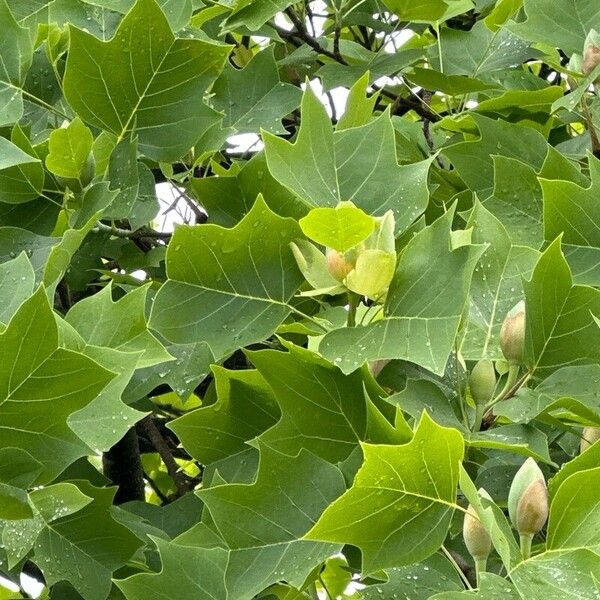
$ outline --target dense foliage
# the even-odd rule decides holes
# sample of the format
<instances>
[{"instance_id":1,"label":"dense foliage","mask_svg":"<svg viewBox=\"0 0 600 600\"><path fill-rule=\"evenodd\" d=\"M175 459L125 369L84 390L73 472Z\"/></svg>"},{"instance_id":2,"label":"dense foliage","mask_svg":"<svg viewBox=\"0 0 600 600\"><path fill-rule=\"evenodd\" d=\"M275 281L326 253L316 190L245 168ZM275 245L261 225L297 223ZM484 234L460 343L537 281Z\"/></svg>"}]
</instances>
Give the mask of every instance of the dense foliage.
<instances>
[{"instance_id":1,"label":"dense foliage","mask_svg":"<svg viewBox=\"0 0 600 600\"><path fill-rule=\"evenodd\" d=\"M600 4L595 0L319 0L296 4L282 0L0 0L0 598L29 598L36 580L42 597L56 600L263 599L544 599L600 597L600 304L600 103L594 83L600 76Z\"/></svg>"}]
</instances>

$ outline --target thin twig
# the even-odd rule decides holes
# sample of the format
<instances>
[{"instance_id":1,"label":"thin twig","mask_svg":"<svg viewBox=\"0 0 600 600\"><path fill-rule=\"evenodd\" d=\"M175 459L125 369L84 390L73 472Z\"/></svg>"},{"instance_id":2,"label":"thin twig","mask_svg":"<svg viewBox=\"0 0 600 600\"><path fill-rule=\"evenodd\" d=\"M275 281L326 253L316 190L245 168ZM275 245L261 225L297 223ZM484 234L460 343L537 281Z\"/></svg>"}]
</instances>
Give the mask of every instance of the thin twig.
<instances>
[{"instance_id":1,"label":"thin twig","mask_svg":"<svg viewBox=\"0 0 600 600\"><path fill-rule=\"evenodd\" d=\"M178 493L181 497L190 490L190 486L184 474L179 470L179 466L176 461L167 442L160 432L153 419L153 415L149 415L139 422L140 426L147 436L147 437L159 454L167 469L167 471L174 482Z\"/></svg>"},{"instance_id":2,"label":"thin twig","mask_svg":"<svg viewBox=\"0 0 600 600\"><path fill-rule=\"evenodd\" d=\"M130 239L154 239L168 241L172 237L172 233L168 232L161 232L146 228L142 228L134 231L110 226L100 222L91 230L96 233L108 233L116 237Z\"/></svg>"},{"instance_id":3,"label":"thin twig","mask_svg":"<svg viewBox=\"0 0 600 600\"><path fill-rule=\"evenodd\" d=\"M286 33L281 37L290 37L285 35L286 34L294 35L302 40L317 52L334 60L343 65L349 65L339 52L331 51L321 45L308 31L305 24L291 8L287 8L284 12L292 22L295 28L295 32L288 32L280 28L276 28L280 36L282 31Z\"/></svg>"}]
</instances>

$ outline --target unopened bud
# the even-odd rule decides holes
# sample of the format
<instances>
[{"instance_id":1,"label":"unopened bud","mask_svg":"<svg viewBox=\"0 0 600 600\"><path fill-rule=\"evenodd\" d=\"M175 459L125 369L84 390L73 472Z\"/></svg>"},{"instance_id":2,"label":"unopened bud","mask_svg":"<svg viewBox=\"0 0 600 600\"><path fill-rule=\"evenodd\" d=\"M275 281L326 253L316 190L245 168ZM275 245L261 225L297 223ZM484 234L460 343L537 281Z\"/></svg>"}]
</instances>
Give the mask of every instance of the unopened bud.
<instances>
[{"instance_id":1,"label":"unopened bud","mask_svg":"<svg viewBox=\"0 0 600 600\"><path fill-rule=\"evenodd\" d=\"M591 74L600 63L600 36L593 28L588 34L585 41L581 70L583 74L587 75Z\"/></svg>"},{"instance_id":2,"label":"unopened bud","mask_svg":"<svg viewBox=\"0 0 600 600\"><path fill-rule=\"evenodd\" d=\"M504 356L510 364L519 364L523 362L525 333L525 305L524 301L520 301L506 316L500 331L500 344Z\"/></svg>"},{"instance_id":3,"label":"unopened bud","mask_svg":"<svg viewBox=\"0 0 600 600\"><path fill-rule=\"evenodd\" d=\"M582 453L590 447L596 442L600 439L600 428L587 426L583 429L582 436L580 443L580 453Z\"/></svg>"},{"instance_id":4,"label":"unopened bud","mask_svg":"<svg viewBox=\"0 0 600 600\"><path fill-rule=\"evenodd\" d=\"M354 268L354 262L348 259L346 255L333 249L327 249L326 251L327 267L331 275L338 281L343 282L346 277Z\"/></svg>"},{"instance_id":5,"label":"unopened bud","mask_svg":"<svg viewBox=\"0 0 600 600\"><path fill-rule=\"evenodd\" d=\"M469 553L476 561L481 560L486 560L491 551L492 545L490 536L477 516L475 509L470 504L465 514L463 524L463 538L467 549ZM479 489L479 496L492 500L485 490Z\"/></svg>"},{"instance_id":6,"label":"unopened bud","mask_svg":"<svg viewBox=\"0 0 600 600\"><path fill-rule=\"evenodd\" d=\"M509 490L508 501L509 516L513 525L520 535L532 537L542 529L548 518L548 494L544 476L533 458L528 458L516 474Z\"/></svg>"},{"instance_id":7,"label":"unopened bud","mask_svg":"<svg viewBox=\"0 0 600 600\"><path fill-rule=\"evenodd\" d=\"M473 368L469 377L469 385L473 399L477 405L485 405L492 399L496 385L496 375L493 363L488 359L481 359Z\"/></svg>"}]
</instances>

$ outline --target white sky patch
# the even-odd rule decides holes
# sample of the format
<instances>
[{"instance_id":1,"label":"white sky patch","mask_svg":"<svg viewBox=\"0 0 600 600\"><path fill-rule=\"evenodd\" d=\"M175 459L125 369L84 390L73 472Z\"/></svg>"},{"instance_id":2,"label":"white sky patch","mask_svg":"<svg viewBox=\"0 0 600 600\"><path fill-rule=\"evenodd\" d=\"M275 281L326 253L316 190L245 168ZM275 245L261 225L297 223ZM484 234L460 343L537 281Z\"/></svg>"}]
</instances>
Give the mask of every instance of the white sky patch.
<instances>
[{"instance_id":1,"label":"white sky patch","mask_svg":"<svg viewBox=\"0 0 600 600\"><path fill-rule=\"evenodd\" d=\"M23 590L30 596L34 598L38 598L43 591L45 586L37 580L27 575L28 574L20 573L20 584Z\"/></svg>"}]
</instances>

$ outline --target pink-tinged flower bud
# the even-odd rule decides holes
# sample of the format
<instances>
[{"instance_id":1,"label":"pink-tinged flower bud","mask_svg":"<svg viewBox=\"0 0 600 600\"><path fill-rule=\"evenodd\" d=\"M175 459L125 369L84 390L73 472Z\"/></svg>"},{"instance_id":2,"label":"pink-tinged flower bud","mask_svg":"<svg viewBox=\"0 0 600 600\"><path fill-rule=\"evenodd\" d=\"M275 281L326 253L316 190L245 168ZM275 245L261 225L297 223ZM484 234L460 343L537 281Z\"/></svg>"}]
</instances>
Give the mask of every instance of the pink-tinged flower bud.
<instances>
[{"instance_id":1,"label":"pink-tinged flower bud","mask_svg":"<svg viewBox=\"0 0 600 600\"><path fill-rule=\"evenodd\" d=\"M588 426L584 428L582 434L582 438L580 442L580 453L582 453L590 447L596 442L600 439L600 428Z\"/></svg>"},{"instance_id":2,"label":"pink-tinged flower bud","mask_svg":"<svg viewBox=\"0 0 600 600\"><path fill-rule=\"evenodd\" d=\"M583 56L581 70L584 75L590 75L600 63L600 36L593 28L588 34L585 41L584 46Z\"/></svg>"},{"instance_id":3,"label":"pink-tinged flower bud","mask_svg":"<svg viewBox=\"0 0 600 600\"><path fill-rule=\"evenodd\" d=\"M477 405L486 405L492 399L496 385L496 375L493 363L490 359L481 359L473 368L469 377L469 385L472 397L474 401Z\"/></svg>"},{"instance_id":4,"label":"pink-tinged flower bud","mask_svg":"<svg viewBox=\"0 0 600 600\"><path fill-rule=\"evenodd\" d=\"M521 300L506 316L500 331L500 344L504 356L510 364L520 364L523 362L524 352L525 328L525 303Z\"/></svg>"},{"instance_id":5,"label":"pink-tinged flower bud","mask_svg":"<svg viewBox=\"0 0 600 600\"><path fill-rule=\"evenodd\" d=\"M465 514L463 524L463 538L467 549L470 555L477 561L486 560L490 553L492 548L492 541L487 531L477 516L475 509L470 504ZM479 489L479 496L492 500L485 490Z\"/></svg>"},{"instance_id":6,"label":"pink-tinged flower bud","mask_svg":"<svg viewBox=\"0 0 600 600\"><path fill-rule=\"evenodd\" d=\"M354 268L354 262L348 259L346 255L333 249L328 248L326 251L327 267L330 273L337 281L342 282Z\"/></svg>"},{"instance_id":7,"label":"pink-tinged flower bud","mask_svg":"<svg viewBox=\"0 0 600 600\"><path fill-rule=\"evenodd\" d=\"M544 476L533 458L528 458L516 474L509 490L508 503L509 514L512 524L521 536L531 537L540 531L546 523L548 516L548 494Z\"/></svg>"}]
</instances>

